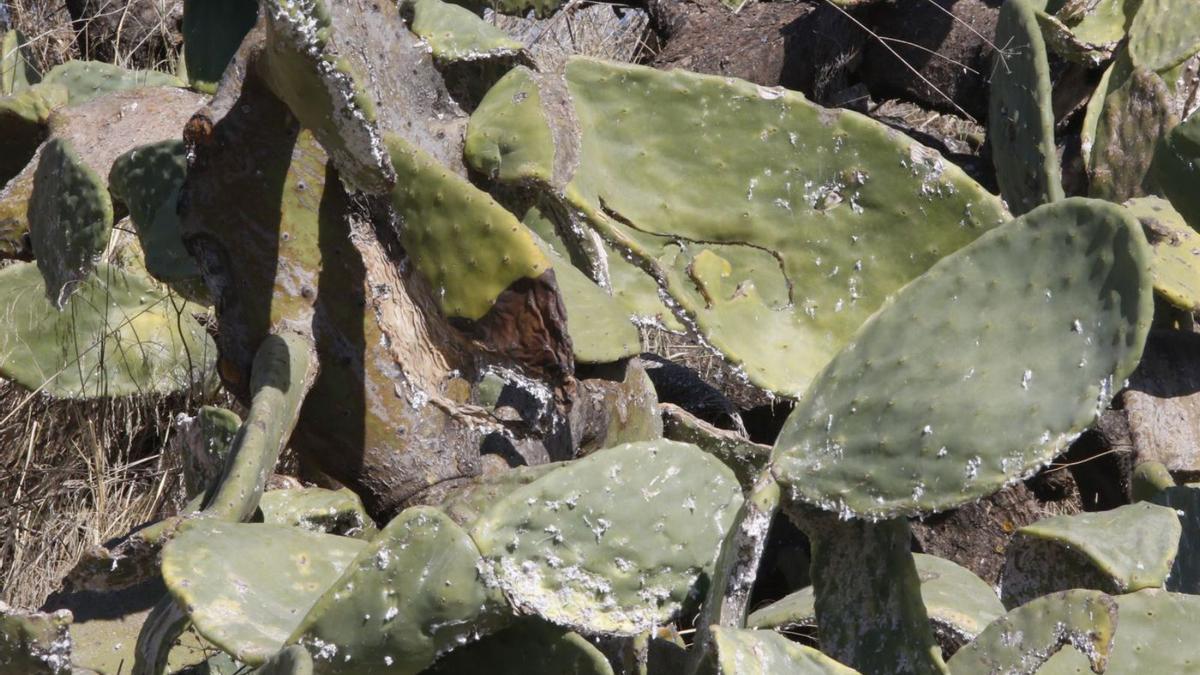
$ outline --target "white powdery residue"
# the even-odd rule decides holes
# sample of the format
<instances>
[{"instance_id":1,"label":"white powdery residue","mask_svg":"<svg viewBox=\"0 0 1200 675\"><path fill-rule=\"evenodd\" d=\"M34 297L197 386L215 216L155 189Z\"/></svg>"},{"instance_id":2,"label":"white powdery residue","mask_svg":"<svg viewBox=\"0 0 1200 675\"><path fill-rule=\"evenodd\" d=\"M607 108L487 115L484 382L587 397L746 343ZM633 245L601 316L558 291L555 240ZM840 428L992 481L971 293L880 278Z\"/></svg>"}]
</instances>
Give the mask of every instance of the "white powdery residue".
<instances>
[{"instance_id":1,"label":"white powdery residue","mask_svg":"<svg viewBox=\"0 0 1200 675\"><path fill-rule=\"evenodd\" d=\"M696 503L693 497L689 496L683 503L683 508L684 508L694 513L696 509Z\"/></svg>"},{"instance_id":2,"label":"white powdery residue","mask_svg":"<svg viewBox=\"0 0 1200 675\"><path fill-rule=\"evenodd\" d=\"M948 455L948 448L945 446L941 446L938 451L936 455L938 458L942 458Z\"/></svg>"},{"instance_id":3,"label":"white powdery residue","mask_svg":"<svg viewBox=\"0 0 1200 675\"><path fill-rule=\"evenodd\" d=\"M1026 369L1023 373L1022 377L1021 384L1022 389L1028 390L1033 377L1033 373L1031 369Z\"/></svg>"},{"instance_id":4,"label":"white powdery residue","mask_svg":"<svg viewBox=\"0 0 1200 675\"><path fill-rule=\"evenodd\" d=\"M976 478L982 463L982 457L976 456L967 461L967 465L965 471L965 475L968 480Z\"/></svg>"},{"instance_id":5,"label":"white powdery residue","mask_svg":"<svg viewBox=\"0 0 1200 675\"><path fill-rule=\"evenodd\" d=\"M921 432L922 436L928 436L933 434L933 430L931 425L925 425Z\"/></svg>"},{"instance_id":6,"label":"white powdery residue","mask_svg":"<svg viewBox=\"0 0 1200 675\"><path fill-rule=\"evenodd\" d=\"M393 657L386 655L383 658L385 666L389 666L393 665L394 661Z\"/></svg>"},{"instance_id":7,"label":"white powdery residue","mask_svg":"<svg viewBox=\"0 0 1200 675\"><path fill-rule=\"evenodd\" d=\"M1072 331L1080 334L1083 332L1083 328L1082 323L1079 319L1075 319L1072 324Z\"/></svg>"},{"instance_id":8,"label":"white powdery residue","mask_svg":"<svg viewBox=\"0 0 1200 675\"><path fill-rule=\"evenodd\" d=\"M309 644L317 650L313 655L314 659L327 660L331 660L338 654L338 648L336 644L326 642L319 638L312 638Z\"/></svg>"},{"instance_id":9,"label":"white powdery residue","mask_svg":"<svg viewBox=\"0 0 1200 675\"><path fill-rule=\"evenodd\" d=\"M380 548L375 555L375 561L378 569L383 570L389 566L390 562L390 553L388 549L384 548Z\"/></svg>"}]
</instances>

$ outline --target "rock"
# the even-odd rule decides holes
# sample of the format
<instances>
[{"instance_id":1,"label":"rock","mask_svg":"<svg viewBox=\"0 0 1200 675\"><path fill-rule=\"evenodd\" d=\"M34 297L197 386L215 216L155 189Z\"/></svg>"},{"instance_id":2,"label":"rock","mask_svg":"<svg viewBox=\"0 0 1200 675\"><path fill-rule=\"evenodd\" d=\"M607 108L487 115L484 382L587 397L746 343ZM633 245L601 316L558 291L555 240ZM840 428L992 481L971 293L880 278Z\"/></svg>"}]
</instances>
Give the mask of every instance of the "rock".
<instances>
[{"instance_id":1,"label":"rock","mask_svg":"<svg viewBox=\"0 0 1200 675\"><path fill-rule=\"evenodd\" d=\"M1200 352L1200 334L1177 331L1153 331L1149 337L1142 361L1119 398L1127 425L1135 463L1150 461L1162 462L1180 481L1195 480L1200 474L1200 364L1195 355Z\"/></svg>"}]
</instances>

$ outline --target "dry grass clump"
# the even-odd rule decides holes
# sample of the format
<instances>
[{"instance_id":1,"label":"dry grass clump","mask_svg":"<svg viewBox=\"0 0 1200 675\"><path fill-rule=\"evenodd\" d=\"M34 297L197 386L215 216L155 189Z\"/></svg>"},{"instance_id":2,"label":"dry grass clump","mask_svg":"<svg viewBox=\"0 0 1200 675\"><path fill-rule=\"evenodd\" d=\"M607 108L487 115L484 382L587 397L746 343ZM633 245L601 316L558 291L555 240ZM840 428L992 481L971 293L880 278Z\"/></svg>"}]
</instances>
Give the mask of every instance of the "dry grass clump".
<instances>
[{"instance_id":1,"label":"dry grass clump","mask_svg":"<svg viewBox=\"0 0 1200 675\"><path fill-rule=\"evenodd\" d=\"M0 382L0 601L26 607L39 607L86 549L128 532L134 526L178 510L183 492L179 457L165 450L172 434L172 418L180 411L194 411L200 402L183 396L67 401L32 394L13 383Z\"/></svg>"},{"instance_id":2,"label":"dry grass clump","mask_svg":"<svg viewBox=\"0 0 1200 675\"><path fill-rule=\"evenodd\" d=\"M43 74L54 66L72 58L78 57L79 51L70 15L65 2L48 0L8 0L12 26L21 33L25 40L24 45L33 67L37 72Z\"/></svg>"}]
</instances>

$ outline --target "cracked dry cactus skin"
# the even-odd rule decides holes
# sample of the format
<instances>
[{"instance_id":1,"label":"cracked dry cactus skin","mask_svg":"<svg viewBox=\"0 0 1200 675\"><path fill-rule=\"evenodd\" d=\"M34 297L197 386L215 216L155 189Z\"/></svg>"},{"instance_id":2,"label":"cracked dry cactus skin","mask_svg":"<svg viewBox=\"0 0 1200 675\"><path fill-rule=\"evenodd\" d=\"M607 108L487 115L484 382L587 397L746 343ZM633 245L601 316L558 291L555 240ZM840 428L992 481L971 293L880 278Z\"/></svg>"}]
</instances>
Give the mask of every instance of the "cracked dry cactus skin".
<instances>
[{"instance_id":1,"label":"cracked dry cactus skin","mask_svg":"<svg viewBox=\"0 0 1200 675\"><path fill-rule=\"evenodd\" d=\"M1191 229L1169 201L1156 197L1146 197L1128 201L1123 205L1141 224L1153 251L1153 275L1155 292L1173 306L1190 311L1200 311L1200 234Z\"/></svg>"},{"instance_id":2,"label":"cracked dry cactus skin","mask_svg":"<svg viewBox=\"0 0 1200 675\"><path fill-rule=\"evenodd\" d=\"M55 138L47 142L41 150L28 207L30 237L38 268L45 278L47 296L60 310L74 289L93 269L109 243L113 221L113 206L105 181L83 162L74 148L64 139Z\"/></svg>"},{"instance_id":3,"label":"cracked dry cactus skin","mask_svg":"<svg viewBox=\"0 0 1200 675\"><path fill-rule=\"evenodd\" d=\"M166 73L150 70L131 70L112 64L95 61L70 60L53 68L43 77L41 84L48 85L61 85L67 89L69 105L75 106L117 91L148 87L184 87L185 83L174 76Z\"/></svg>"},{"instance_id":4,"label":"cracked dry cactus skin","mask_svg":"<svg viewBox=\"0 0 1200 675\"><path fill-rule=\"evenodd\" d=\"M1151 172L1156 183L1164 194L1192 228L1200 230L1200 190L1195 189L1200 183L1200 114L1194 114L1160 140L1151 167Z\"/></svg>"},{"instance_id":5,"label":"cracked dry cactus skin","mask_svg":"<svg viewBox=\"0 0 1200 675\"><path fill-rule=\"evenodd\" d=\"M370 540L375 535L376 527L356 494L347 488L332 490L315 487L266 491L260 499L258 505L264 523L290 526L314 532L321 532Z\"/></svg>"},{"instance_id":6,"label":"cracked dry cactus skin","mask_svg":"<svg viewBox=\"0 0 1200 675\"><path fill-rule=\"evenodd\" d=\"M1006 550L1006 564L1001 583L1002 597L1006 606L1015 607L1042 595L1074 588L1088 588L1116 594L1163 586L1172 568L1180 540L1181 528L1175 513L1171 509L1140 501L1108 511L1058 516L1042 520L1017 530Z\"/></svg>"},{"instance_id":7,"label":"cracked dry cactus skin","mask_svg":"<svg viewBox=\"0 0 1200 675\"><path fill-rule=\"evenodd\" d=\"M884 298L946 254L1008 218L997 200L938 154L861 115L817 107L795 92L760 87L744 81L576 57L569 61L564 79L539 78L518 67L482 100L468 127L466 151L470 166L507 182L542 184L621 254L608 253L612 264L626 254L651 273L708 343L744 369L751 382L775 392L796 396ZM611 265L613 288L618 298L626 284ZM920 232L894 226L907 221Z\"/></svg>"},{"instance_id":8,"label":"cracked dry cactus skin","mask_svg":"<svg viewBox=\"0 0 1200 675\"><path fill-rule=\"evenodd\" d=\"M538 246L531 232L514 216L488 195L440 164L432 157L398 136L388 134L386 141L398 182L391 194L391 203L402 220L399 238L416 266L434 289L444 316L478 320L488 312L499 295L520 279L534 279L551 269L550 261Z\"/></svg>"},{"instance_id":9,"label":"cracked dry cactus skin","mask_svg":"<svg viewBox=\"0 0 1200 675\"><path fill-rule=\"evenodd\" d=\"M1021 675L1048 672L1041 666L1065 644L1074 647L1094 672L1118 672L1105 669L1114 646L1114 634L1123 623L1118 623L1118 606L1113 598L1096 591L1073 590L1042 597L1011 611L992 623L973 641L958 651L948 662L949 670L956 675L987 675L1000 672Z\"/></svg>"},{"instance_id":10,"label":"cracked dry cactus skin","mask_svg":"<svg viewBox=\"0 0 1200 675\"><path fill-rule=\"evenodd\" d=\"M52 613L22 612L0 602L0 672L16 675L63 675L72 672L71 663L72 642L69 630L72 619L71 612L64 610Z\"/></svg>"},{"instance_id":11,"label":"cracked dry cactus skin","mask_svg":"<svg viewBox=\"0 0 1200 675\"><path fill-rule=\"evenodd\" d=\"M258 17L258 2L254 0L184 0L182 30L184 44L184 61L189 82L194 89L211 94L215 92L217 84L245 36L254 25Z\"/></svg>"},{"instance_id":12,"label":"cracked dry cactus skin","mask_svg":"<svg viewBox=\"0 0 1200 675\"><path fill-rule=\"evenodd\" d=\"M498 586L516 609L584 632L631 636L669 621L696 592L700 576L711 573L722 541L742 503L741 490L732 472L716 459L689 445L664 440L629 444L606 449L576 461L506 495L476 522L470 532L483 555L485 578Z\"/></svg>"},{"instance_id":13,"label":"cracked dry cactus skin","mask_svg":"<svg viewBox=\"0 0 1200 675\"><path fill-rule=\"evenodd\" d=\"M1178 551L1165 585L1166 590L1182 593L1200 594L1200 489L1188 486L1171 486L1155 494L1149 501L1155 504L1170 508L1176 513L1182 531L1179 540Z\"/></svg>"},{"instance_id":14,"label":"cracked dry cactus skin","mask_svg":"<svg viewBox=\"0 0 1200 675\"><path fill-rule=\"evenodd\" d=\"M714 626L712 630L716 653L716 675L854 675L859 672L841 664L815 649L797 643L773 631L765 630L742 629Z\"/></svg>"},{"instance_id":15,"label":"cracked dry cactus skin","mask_svg":"<svg viewBox=\"0 0 1200 675\"><path fill-rule=\"evenodd\" d=\"M1102 201L1074 198L1039 208L991 232L946 258L894 296L820 375L785 423L775 447L774 471L794 499L849 516L875 519L943 511L986 496L1047 463L1093 420L1140 359L1153 314L1151 252L1139 224L1124 208Z\"/></svg>"},{"instance_id":16,"label":"cracked dry cactus skin","mask_svg":"<svg viewBox=\"0 0 1200 675\"><path fill-rule=\"evenodd\" d=\"M114 198L126 205L144 251L146 270L160 281L171 282L193 279L199 277L199 268L184 246L180 231L180 222L176 210L176 202L186 174L186 157L183 141L172 140L140 146L116 158L108 175L109 190Z\"/></svg>"},{"instance_id":17,"label":"cracked dry cactus skin","mask_svg":"<svg viewBox=\"0 0 1200 675\"><path fill-rule=\"evenodd\" d=\"M368 544L353 538L307 532L298 528L263 524L227 523L209 517L186 522L162 549L162 576L172 596L186 612L195 627L207 640L246 664L259 665L280 649L314 605Z\"/></svg>"},{"instance_id":18,"label":"cracked dry cactus skin","mask_svg":"<svg viewBox=\"0 0 1200 675\"><path fill-rule=\"evenodd\" d=\"M332 9L325 0L263 0L261 9L266 18L266 47L260 57L258 70L276 96L286 103L304 127L311 129L338 169L342 179L357 188L370 193L385 193L396 181L376 119L376 106L362 86L364 78L345 57L330 50L333 27Z\"/></svg>"},{"instance_id":19,"label":"cracked dry cactus skin","mask_svg":"<svg viewBox=\"0 0 1200 675\"><path fill-rule=\"evenodd\" d=\"M1160 590L1150 589L1115 597L1117 609L1116 631L1108 657L1106 675L1138 675L1142 673L1194 673L1200 663L1200 652L1192 632L1183 627L1192 625L1200 609L1200 596L1171 593ZM1075 650L1064 649L1055 655L1038 671L1038 675L1082 675L1092 671L1087 657Z\"/></svg>"},{"instance_id":20,"label":"cracked dry cactus skin","mask_svg":"<svg viewBox=\"0 0 1200 675\"><path fill-rule=\"evenodd\" d=\"M486 672L492 675L613 675L613 669L606 657L582 636L534 618L520 619L511 627L455 650L444 656L426 671L426 675L475 675Z\"/></svg>"},{"instance_id":21,"label":"cracked dry cactus skin","mask_svg":"<svg viewBox=\"0 0 1200 675\"><path fill-rule=\"evenodd\" d=\"M258 668L251 672L251 675L313 675L314 671L313 659L307 650L298 645L290 645L271 657Z\"/></svg>"},{"instance_id":22,"label":"cracked dry cactus skin","mask_svg":"<svg viewBox=\"0 0 1200 675\"><path fill-rule=\"evenodd\" d=\"M288 641L303 644L313 653L322 673L367 674L383 671L415 675L433 663L438 656L500 628L510 621L508 607L498 592L484 584L480 576L480 553L468 534L441 511L430 507L413 507L396 516L356 557L338 581L314 604Z\"/></svg>"},{"instance_id":23,"label":"cracked dry cactus skin","mask_svg":"<svg viewBox=\"0 0 1200 675\"><path fill-rule=\"evenodd\" d=\"M92 398L174 393L210 384L217 350L201 325L192 316L203 308L163 292L148 280L104 264L85 278L61 312L47 300L43 278L34 263L17 263L0 270L0 313L4 318L4 328L0 332L0 375L23 386L57 398Z\"/></svg>"},{"instance_id":24,"label":"cracked dry cactus skin","mask_svg":"<svg viewBox=\"0 0 1200 675\"><path fill-rule=\"evenodd\" d=\"M1173 67L1200 51L1200 8L1187 0L1143 0L1129 28L1129 44L1130 56L1136 65L1156 71L1162 71Z\"/></svg>"},{"instance_id":25,"label":"cracked dry cactus skin","mask_svg":"<svg viewBox=\"0 0 1200 675\"><path fill-rule=\"evenodd\" d=\"M1064 194L1054 135L1054 119L1051 101L1051 80L1048 57L1036 14L1045 10L1047 0L1009 0L1001 7L994 42L1005 47L994 56L997 60L991 77L988 133L1001 193L1014 215L1023 214L1038 206L1063 199Z\"/></svg>"},{"instance_id":26,"label":"cracked dry cactus skin","mask_svg":"<svg viewBox=\"0 0 1200 675\"><path fill-rule=\"evenodd\" d=\"M1004 614L1006 610L991 586L968 570L948 560L925 554L912 554L920 585L921 597L936 634L962 644L974 639L990 623ZM816 625L814 592L810 585L750 614L746 626L754 628L768 628L785 631Z\"/></svg>"},{"instance_id":27,"label":"cracked dry cactus skin","mask_svg":"<svg viewBox=\"0 0 1200 675\"><path fill-rule=\"evenodd\" d=\"M404 0L402 4L412 12L411 31L428 43L435 59L442 62L470 61L514 57L524 52L524 45L465 7L440 0Z\"/></svg>"}]
</instances>

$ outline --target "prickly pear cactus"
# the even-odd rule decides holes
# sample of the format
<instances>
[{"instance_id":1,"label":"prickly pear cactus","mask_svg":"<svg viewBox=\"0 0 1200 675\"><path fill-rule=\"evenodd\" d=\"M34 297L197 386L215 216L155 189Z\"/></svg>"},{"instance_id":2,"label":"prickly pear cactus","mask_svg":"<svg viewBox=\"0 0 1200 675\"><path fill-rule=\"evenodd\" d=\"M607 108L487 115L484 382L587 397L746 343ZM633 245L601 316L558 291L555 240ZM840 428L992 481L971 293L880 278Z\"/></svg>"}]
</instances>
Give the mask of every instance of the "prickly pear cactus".
<instances>
[{"instance_id":1,"label":"prickly pear cactus","mask_svg":"<svg viewBox=\"0 0 1200 675\"><path fill-rule=\"evenodd\" d=\"M1128 201L1124 205L1141 224L1153 251L1153 275L1155 292L1172 305L1184 310L1195 311L1200 308L1200 235L1188 225L1168 201L1157 197L1147 197Z\"/></svg>"},{"instance_id":2,"label":"prickly pear cactus","mask_svg":"<svg viewBox=\"0 0 1200 675\"><path fill-rule=\"evenodd\" d=\"M1150 170L1156 143L1180 122L1170 103L1171 92L1163 78L1153 70L1134 65L1123 51L1105 81L1106 89L1095 94L1104 97L1089 158L1090 195L1119 202L1156 192Z\"/></svg>"},{"instance_id":3,"label":"prickly pear cactus","mask_svg":"<svg viewBox=\"0 0 1200 675\"><path fill-rule=\"evenodd\" d=\"M28 45L23 35L15 29L11 29L0 35L0 96L8 96L26 89L39 80L38 75L29 62L28 57Z\"/></svg>"},{"instance_id":4,"label":"prickly pear cactus","mask_svg":"<svg viewBox=\"0 0 1200 675\"><path fill-rule=\"evenodd\" d=\"M68 297L93 269L109 243L113 221L113 205L104 180L83 162L70 141L56 138L49 141L41 150L28 207L31 241L38 268L45 278L47 296L57 308L62 309Z\"/></svg>"},{"instance_id":5,"label":"prickly pear cactus","mask_svg":"<svg viewBox=\"0 0 1200 675\"><path fill-rule=\"evenodd\" d=\"M127 207L145 253L145 267L155 278L168 282L198 278L199 270L194 260L184 247L176 207L179 191L186 176L186 160L183 142L176 140L139 146L115 159L108 177L109 189L113 196Z\"/></svg>"},{"instance_id":6,"label":"prickly pear cactus","mask_svg":"<svg viewBox=\"0 0 1200 675\"><path fill-rule=\"evenodd\" d=\"M189 82L194 89L214 94L218 82L244 37L254 25L258 17L258 3L254 0L186 0L183 4L183 18L184 60Z\"/></svg>"},{"instance_id":7,"label":"prickly pear cactus","mask_svg":"<svg viewBox=\"0 0 1200 675\"><path fill-rule=\"evenodd\" d=\"M376 534L376 528L356 494L347 488L336 490L313 487L266 491L257 504L264 523L291 526L314 532L321 532L370 540Z\"/></svg>"},{"instance_id":8,"label":"prickly pear cactus","mask_svg":"<svg viewBox=\"0 0 1200 675\"><path fill-rule=\"evenodd\" d=\"M667 441L628 444L604 450L564 466L506 495L476 522L470 532L483 554L485 578L504 592L510 603L520 612L537 614L553 622L580 630L630 636L670 620L697 591L696 584L701 574L710 574L720 545L743 499L734 474L716 459L689 445Z\"/></svg>"},{"instance_id":9,"label":"prickly pear cactus","mask_svg":"<svg viewBox=\"0 0 1200 675\"><path fill-rule=\"evenodd\" d=\"M314 670L312 657L307 650L298 645L290 645L268 659L258 668L252 671L250 675L313 675Z\"/></svg>"},{"instance_id":10,"label":"prickly pear cactus","mask_svg":"<svg viewBox=\"0 0 1200 675\"><path fill-rule=\"evenodd\" d=\"M193 446L186 449L190 452L183 457L183 474L186 496L191 499L204 492L216 484L222 474L236 436L242 424L241 418L235 413L223 408L212 406L203 406L191 422L191 432L195 434Z\"/></svg>"},{"instance_id":11,"label":"prickly pear cactus","mask_svg":"<svg viewBox=\"0 0 1200 675\"><path fill-rule=\"evenodd\" d=\"M1059 516L1045 519L1017 530L1006 550L1006 563L1001 584L1001 594L1006 606L1014 607L1048 593L1076 588L1088 588L1116 594L1163 586L1172 568L1181 535L1180 523L1171 509L1144 502L1122 506L1109 511Z\"/></svg>"},{"instance_id":12,"label":"prickly pear cactus","mask_svg":"<svg viewBox=\"0 0 1200 675\"><path fill-rule=\"evenodd\" d=\"M1008 0L1001 8L995 36L996 44L1004 46L996 52L990 89L989 134L1001 194L1014 214L1020 215L1038 206L1062 199L1064 194L1055 144L1050 71L1047 53L1037 15L1046 9L1047 0Z\"/></svg>"},{"instance_id":13,"label":"prickly pear cactus","mask_svg":"<svg viewBox=\"0 0 1200 675\"><path fill-rule=\"evenodd\" d=\"M418 674L442 654L496 630L510 620L507 605L497 591L485 586L480 576L481 555L467 533L439 510L428 507L413 507L393 519L350 564L343 576L316 602L288 641L303 644L315 655L322 673L369 673L387 666L390 672Z\"/></svg>"},{"instance_id":14,"label":"prickly pear cactus","mask_svg":"<svg viewBox=\"0 0 1200 675\"><path fill-rule=\"evenodd\" d=\"M580 635L537 619L527 618L500 632L455 650L444 656L427 671L427 675L471 675L484 672L500 675L613 675L613 669L608 660L596 647Z\"/></svg>"},{"instance_id":15,"label":"prickly pear cactus","mask_svg":"<svg viewBox=\"0 0 1200 675\"><path fill-rule=\"evenodd\" d=\"M773 631L729 628L715 626L712 630L716 647L717 675L853 675L858 672L839 663L813 648L801 645Z\"/></svg>"},{"instance_id":16,"label":"prickly pear cactus","mask_svg":"<svg viewBox=\"0 0 1200 675\"><path fill-rule=\"evenodd\" d=\"M582 215L579 224L600 233L614 251L597 253L612 263L627 255L661 284L681 315L717 350L744 369L753 383L776 392L796 396L885 297L945 254L960 247L1007 217L997 200L937 154L856 113L821 109L796 93L723 78L574 57L562 78L539 76L520 68L512 70L477 107L467 131L466 157L471 166L505 182L539 184L546 193ZM897 221L915 222L921 233L894 228ZM612 284L618 296L624 285L613 273Z\"/></svg>"},{"instance_id":17,"label":"prickly pear cactus","mask_svg":"<svg viewBox=\"0 0 1200 675\"><path fill-rule=\"evenodd\" d=\"M950 671L956 675L982 675L999 672L1028 674L1048 672L1040 667L1064 645L1071 645L1089 661L1093 672L1104 672L1114 645L1114 635L1118 628L1118 606L1110 596L1094 591L1072 590L1039 598L1010 612L992 623L972 642L958 651L948 664Z\"/></svg>"},{"instance_id":18,"label":"prickly pear cactus","mask_svg":"<svg viewBox=\"0 0 1200 675\"><path fill-rule=\"evenodd\" d=\"M308 532L299 528L262 524L238 524L204 518L184 523L172 539L163 547L161 569L167 588L203 637L245 663L259 665L282 648L309 610L367 546L366 542L352 538Z\"/></svg>"},{"instance_id":19,"label":"prickly pear cactus","mask_svg":"<svg viewBox=\"0 0 1200 675\"><path fill-rule=\"evenodd\" d=\"M1194 114L1159 141L1159 145L1151 166L1151 171L1155 181L1175 209L1179 211L1193 229L1200 228L1200 193L1194 188L1200 178L1200 115Z\"/></svg>"},{"instance_id":20,"label":"prickly pear cactus","mask_svg":"<svg viewBox=\"0 0 1200 675\"><path fill-rule=\"evenodd\" d=\"M66 88L60 85L39 84L13 95L0 98L0 182L7 182L25 167L47 135L50 115L53 110L66 104L69 96Z\"/></svg>"},{"instance_id":21,"label":"prickly pear cactus","mask_svg":"<svg viewBox=\"0 0 1200 675\"><path fill-rule=\"evenodd\" d=\"M1135 65L1157 71L1162 71L1177 65L1200 51L1200 14L1195 5L1184 0L1143 0L1129 28L1129 45L1130 55Z\"/></svg>"},{"instance_id":22,"label":"prickly pear cactus","mask_svg":"<svg viewBox=\"0 0 1200 675\"><path fill-rule=\"evenodd\" d=\"M58 675L72 672L70 659L72 648L69 626L72 621L71 612L64 610L50 614L18 611L0 601L0 672L27 675Z\"/></svg>"},{"instance_id":23,"label":"prickly pear cactus","mask_svg":"<svg viewBox=\"0 0 1200 675\"><path fill-rule=\"evenodd\" d=\"M786 422L775 447L775 473L795 499L850 516L877 518L941 511L982 497L1050 462L1092 420L1139 361L1153 312L1150 251L1138 222L1118 205L1077 198L1041 207L995 230L945 259L901 291L865 325L847 348L826 368ZM1019 415L1025 422L1014 428L1012 415Z\"/></svg>"},{"instance_id":24,"label":"prickly pear cactus","mask_svg":"<svg viewBox=\"0 0 1200 675\"><path fill-rule=\"evenodd\" d=\"M465 7L440 0L406 0L402 5L413 14L409 29L427 42L435 59L444 62L452 62L515 57L524 51L524 46L491 23L486 21Z\"/></svg>"},{"instance_id":25,"label":"prickly pear cactus","mask_svg":"<svg viewBox=\"0 0 1200 675\"><path fill-rule=\"evenodd\" d=\"M192 317L203 309L159 289L151 281L103 264L85 278L60 312L47 300L43 278L34 263L18 263L0 270L0 310L6 318L4 330L0 331L0 374L24 386L60 398L89 398L175 392L211 384L217 349L201 325Z\"/></svg>"},{"instance_id":26,"label":"prickly pear cactus","mask_svg":"<svg viewBox=\"0 0 1200 675\"><path fill-rule=\"evenodd\" d=\"M69 104L73 106L85 103L113 92L129 89L152 87L182 87L186 84L172 75L152 70L132 70L104 62L71 60L57 66L48 71L40 83L47 85L60 85L67 90Z\"/></svg>"}]
</instances>

